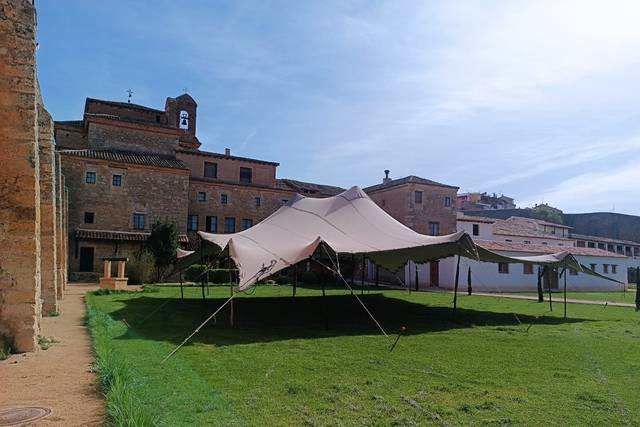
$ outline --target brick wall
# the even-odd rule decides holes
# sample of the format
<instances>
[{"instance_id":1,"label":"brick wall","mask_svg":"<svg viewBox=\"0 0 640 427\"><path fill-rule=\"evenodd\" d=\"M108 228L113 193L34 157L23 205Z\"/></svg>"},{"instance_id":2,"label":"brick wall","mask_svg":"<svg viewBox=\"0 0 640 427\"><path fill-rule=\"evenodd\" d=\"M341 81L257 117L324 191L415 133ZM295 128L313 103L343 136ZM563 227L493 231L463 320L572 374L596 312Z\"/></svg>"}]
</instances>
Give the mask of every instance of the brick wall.
<instances>
[{"instance_id":1,"label":"brick wall","mask_svg":"<svg viewBox=\"0 0 640 427\"><path fill-rule=\"evenodd\" d=\"M430 234L429 222L438 222L441 235L450 234L456 232L456 218L455 203L457 190L453 188L414 183L408 183L373 192L368 196L377 204L398 221L422 234ZM414 195L416 191L422 191L422 203L415 203ZM445 197L450 197L451 207L445 207L444 202Z\"/></svg>"},{"instance_id":2,"label":"brick wall","mask_svg":"<svg viewBox=\"0 0 640 427\"><path fill-rule=\"evenodd\" d=\"M272 164L255 162L243 160L231 157L217 156L212 156L205 153L191 153L183 151L179 151L176 156L185 163L191 171L191 176L195 178L204 178L204 161L209 162L216 163L218 172L217 181L222 181L232 183L239 183L240 171L240 167L252 169L252 184L270 187L275 187L276 183L276 165Z\"/></svg>"},{"instance_id":3,"label":"brick wall","mask_svg":"<svg viewBox=\"0 0 640 427\"><path fill-rule=\"evenodd\" d=\"M288 191L256 187L229 185L191 179L190 183L189 196L189 215L198 215L198 230L206 231L206 216L217 216L218 225L217 232L222 234L224 225L224 218L228 217L235 218L236 224L236 231L242 231L242 219L251 219L254 225L261 221L281 207L283 203L283 199L290 200L294 194ZM198 201L198 192L204 192L206 196L206 201ZM223 194L227 195L228 204L221 204L221 198ZM256 206L256 197L260 197L260 206ZM194 233L189 233L191 241Z\"/></svg>"},{"instance_id":4,"label":"brick wall","mask_svg":"<svg viewBox=\"0 0 640 427\"><path fill-rule=\"evenodd\" d=\"M152 223L157 219L168 219L176 222L183 233L185 226L185 220L187 213L188 176L186 171L174 169L164 169L77 158L62 153L62 170L65 177L67 187L73 189L69 194L69 226L72 231L79 228L102 230L137 231L149 231ZM146 230L135 230L133 226L133 212L146 214ZM96 172L96 184L90 184L85 182L86 172ZM86 224L83 217L85 212L94 212L94 224ZM122 185L118 187L112 185L112 175L122 175Z\"/></svg>"},{"instance_id":5,"label":"brick wall","mask_svg":"<svg viewBox=\"0 0 640 427\"><path fill-rule=\"evenodd\" d=\"M94 149L107 149L127 151L148 152L169 155L173 156L180 140L175 134L160 132L152 129L146 130L134 127L126 127L121 124L116 126L107 124L90 122L88 126L88 147Z\"/></svg>"},{"instance_id":6,"label":"brick wall","mask_svg":"<svg viewBox=\"0 0 640 427\"><path fill-rule=\"evenodd\" d=\"M82 128L62 127L56 124L55 136L55 140L57 145L64 148L71 149L87 149L88 147L86 134Z\"/></svg>"},{"instance_id":7,"label":"brick wall","mask_svg":"<svg viewBox=\"0 0 640 427\"><path fill-rule=\"evenodd\" d=\"M107 114L134 121L141 121L166 125L167 123L167 117L163 111L157 111L147 108L140 108L133 104L129 104L125 107L89 99L86 104L85 113L94 114Z\"/></svg>"},{"instance_id":8,"label":"brick wall","mask_svg":"<svg viewBox=\"0 0 640 427\"><path fill-rule=\"evenodd\" d=\"M31 2L24 0L0 0L0 93L0 186L0 248L0 305L0 341L12 341L17 351L32 351L36 349L36 338L39 332L40 300L40 239L39 166L37 132L37 92L35 58L35 11Z\"/></svg>"}]
</instances>

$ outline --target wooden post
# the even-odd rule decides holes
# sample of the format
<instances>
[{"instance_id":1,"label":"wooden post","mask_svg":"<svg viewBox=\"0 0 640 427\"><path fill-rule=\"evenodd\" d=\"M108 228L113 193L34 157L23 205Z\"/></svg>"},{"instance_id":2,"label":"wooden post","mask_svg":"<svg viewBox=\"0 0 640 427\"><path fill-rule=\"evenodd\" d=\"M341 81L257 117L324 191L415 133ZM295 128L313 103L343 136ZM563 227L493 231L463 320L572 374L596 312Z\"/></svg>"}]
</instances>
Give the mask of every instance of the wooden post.
<instances>
[{"instance_id":1,"label":"wooden post","mask_svg":"<svg viewBox=\"0 0 640 427\"><path fill-rule=\"evenodd\" d=\"M415 267L415 290L418 291L419 289L419 281L418 268L418 264L416 263L414 263Z\"/></svg>"},{"instance_id":2,"label":"wooden post","mask_svg":"<svg viewBox=\"0 0 640 427\"><path fill-rule=\"evenodd\" d=\"M230 306L230 326L233 327L234 325L234 299L231 299ZM230 296L233 297L234 293L233 288L233 284L231 281L230 286Z\"/></svg>"},{"instance_id":3,"label":"wooden post","mask_svg":"<svg viewBox=\"0 0 640 427\"><path fill-rule=\"evenodd\" d=\"M457 306L457 295L458 291L459 275L460 259L460 255L458 255L456 267L455 281L454 288L454 292L453 309L455 313Z\"/></svg>"},{"instance_id":4,"label":"wooden post","mask_svg":"<svg viewBox=\"0 0 640 427\"><path fill-rule=\"evenodd\" d=\"M547 275L548 283L548 293L549 297L550 311L552 311L552 305L551 286L551 281L549 275L549 268L548 266L544 266L543 269L543 275Z\"/></svg>"},{"instance_id":5,"label":"wooden post","mask_svg":"<svg viewBox=\"0 0 640 427\"><path fill-rule=\"evenodd\" d=\"M471 268L469 265L468 269L467 280L467 287L468 285L467 291L469 296L472 295L472 285L471 272Z\"/></svg>"},{"instance_id":6,"label":"wooden post","mask_svg":"<svg viewBox=\"0 0 640 427\"><path fill-rule=\"evenodd\" d=\"M353 287L355 286L354 282L355 278L355 254L352 254L351 257L351 276L350 280L351 284L351 294L353 294Z\"/></svg>"},{"instance_id":7,"label":"wooden post","mask_svg":"<svg viewBox=\"0 0 640 427\"><path fill-rule=\"evenodd\" d=\"M182 271L179 272L180 287L181 295L181 299L184 299L183 286Z\"/></svg>"}]
</instances>

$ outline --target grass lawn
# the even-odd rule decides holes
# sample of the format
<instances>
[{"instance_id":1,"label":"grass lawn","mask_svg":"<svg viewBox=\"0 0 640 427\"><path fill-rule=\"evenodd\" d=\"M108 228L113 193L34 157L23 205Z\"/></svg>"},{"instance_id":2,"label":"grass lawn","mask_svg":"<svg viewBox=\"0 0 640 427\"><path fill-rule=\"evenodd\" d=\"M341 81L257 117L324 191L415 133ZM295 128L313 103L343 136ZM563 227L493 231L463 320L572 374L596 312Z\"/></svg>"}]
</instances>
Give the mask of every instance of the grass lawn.
<instances>
[{"instance_id":1,"label":"grass lawn","mask_svg":"<svg viewBox=\"0 0 640 427\"><path fill-rule=\"evenodd\" d=\"M288 286L260 286L253 295L241 295L235 302L235 327L229 326L229 310L224 311L163 365L159 362L225 299L229 288L212 288L205 306L197 288L187 288L185 301L178 300L179 288L169 287L154 293L134 293L86 296L88 306L112 317L111 351L133 371L131 386L141 408L157 414L159 425L237 425L241 426L338 425L639 425L640 419L640 315L632 309L569 304L569 319L563 319L560 304L549 314L547 303L460 295L456 317L451 313L451 294L413 293L392 290L368 293L362 298L388 332L397 333L404 324L408 329L393 352L388 351L393 338L384 338L351 295L339 290L330 290L324 304L318 289L300 289L294 302ZM149 314L167 301L171 300L148 319ZM326 330L323 311L329 318Z\"/></svg>"},{"instance_id":2,"label":"grass lawn","mask_svg":"<svg viewBox=\"0 0 640 427\"><path fill-rule=\"evenodd\" d=\"M636 291L635 289L630 289L625 292L567 292L567 298L595 301L614 302L621 302L633 304L635 303ZM553 292L552 297L553 301L562 301L564 297L562 292ZM538 296L536 292L526 292L524 293L516 293L520 295ZM549 296L545 291L545 299Z\"/></svg>"}]
</instances>

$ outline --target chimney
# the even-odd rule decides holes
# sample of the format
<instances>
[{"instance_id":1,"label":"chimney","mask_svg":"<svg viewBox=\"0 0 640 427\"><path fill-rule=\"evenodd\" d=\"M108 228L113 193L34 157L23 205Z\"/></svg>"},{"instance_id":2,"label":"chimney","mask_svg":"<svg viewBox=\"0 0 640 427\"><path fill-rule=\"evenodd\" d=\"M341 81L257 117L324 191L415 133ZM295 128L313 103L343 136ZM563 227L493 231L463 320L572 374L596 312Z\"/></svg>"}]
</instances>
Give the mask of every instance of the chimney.
<instances>
[{"instance_id":1,"label":"chimney","mask_svg":"<svg viewBox=\"0 0 640 427\"><path fill-rule=\"evenodd\" d=\"M386 169L388 170L384 170L385 176L382 182L384 183L386 183L392 180L389 177L390 170Z\"/></svg>"},{"instance_id":2,"label":"chimney","mask_svg":"<svg viewBox=\"0 0 640 427\"><path fill-rule=\"evenodd\" d=\"M225 156L229 156L231 155L231 151L230 148L225 148Z\"/></svg>"}]
</instances>

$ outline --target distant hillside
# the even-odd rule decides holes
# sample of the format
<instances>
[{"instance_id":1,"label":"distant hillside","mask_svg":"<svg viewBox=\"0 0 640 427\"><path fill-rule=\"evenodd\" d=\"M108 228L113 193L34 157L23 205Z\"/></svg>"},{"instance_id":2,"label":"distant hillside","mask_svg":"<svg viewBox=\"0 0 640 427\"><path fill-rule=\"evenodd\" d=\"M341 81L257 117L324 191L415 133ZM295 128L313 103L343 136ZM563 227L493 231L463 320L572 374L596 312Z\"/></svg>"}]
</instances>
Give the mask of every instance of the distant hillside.
<instances>
[{"instance_id":1,"label":"distant hillside","mask_svg":"<svg viewBox=\"0 0 640 427\"><path fill-rule=\"evenodd\" d=\"M564 224L574 228L574 233L640 242L640 217L638 216L615 213L599 212L594 213L574 214L563 214L563 220Z\"/></svg>"}]
</instances>

